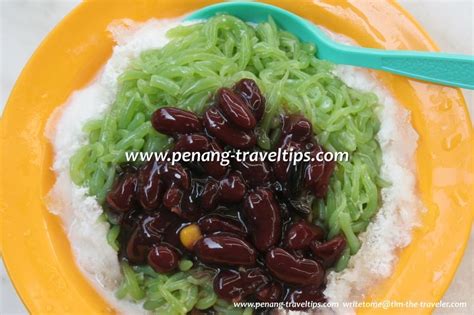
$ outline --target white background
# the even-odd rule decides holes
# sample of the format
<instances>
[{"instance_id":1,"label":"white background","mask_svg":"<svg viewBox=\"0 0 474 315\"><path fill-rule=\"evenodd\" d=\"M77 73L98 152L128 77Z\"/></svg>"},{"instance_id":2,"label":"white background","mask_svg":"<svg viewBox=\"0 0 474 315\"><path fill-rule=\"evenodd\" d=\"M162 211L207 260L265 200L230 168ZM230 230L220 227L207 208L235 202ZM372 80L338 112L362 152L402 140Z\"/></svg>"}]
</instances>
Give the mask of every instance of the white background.
<instances>
[{"instance_id":1,"label":"white background","mask_svg":"<svg viewBox=\"0 0 474 315\"><path fill-rule=\"evenodd\" d=\"M47 33L80 1L76 0L0 0L0 73L1 77L0 94L0 112L1 112L17 77L30 56ZM474 0L401 0L402 5L417 18L443 51L470 54L474 53L473 23L474 9ZM459 269L454 280L442 301L463 301L468 302L468 309L438 309L436 313L453 314L474 314L474 263L473 234L471 234L471 240ZM13 288L4 269L3 263L0 262L1 289L0 302L0 314L25 314L26 311ZM472 120L474 109L474 97L472 91L465 93L469 106Z\"/></svg>"}]
</instances>

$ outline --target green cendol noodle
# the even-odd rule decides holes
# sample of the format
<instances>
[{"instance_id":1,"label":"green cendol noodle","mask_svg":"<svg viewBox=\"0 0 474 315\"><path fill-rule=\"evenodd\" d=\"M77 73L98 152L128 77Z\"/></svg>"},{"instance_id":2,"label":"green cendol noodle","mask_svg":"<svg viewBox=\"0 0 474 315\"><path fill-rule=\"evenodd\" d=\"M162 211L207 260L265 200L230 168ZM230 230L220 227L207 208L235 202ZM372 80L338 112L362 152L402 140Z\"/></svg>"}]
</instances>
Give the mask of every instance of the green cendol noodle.
<instances>
[{"instance_id":1,"label":"green cendol noodle","mask_svg":"<svg viewBox=\"0 0 474 315\"><path fill-rule=\"evenodd\" d=\"M349 152L349 162L338 162L326 200L316 200L313 205L313 220L328 228L330 238L341 232L346 236L349 245L336 266L336 272L345 269L349 259L360 247L360 242L356 235L365 230L379 206L379 190L385 184L378 176L381 164L381 150L375 137L380 123L375 113L378 103L374 94L357 91L348 87L332 74L333 64L315 58L315 46L298 41L294 35L278 29L272 20L253 27L232 16L220 15L205 22L173 28L167 33L171 41L162 48L143 52L119 78L119 90L114 104L104 118L87 123L84 128L89 138L88 144L77 151L71 160L70 174L75 184L88 187L90 194L103 201L114 180L119 164L125 162L125 151L161 151L169 144L169 139L154 130L149 121L151 115L158 107L173 106L201 113L209 103L210 97L219 87L232 85L241 78L250 78L256 81L267 99L267 109L259 128L259 146L264 149L270 149L275 118L283 109L291 113L301 113L311 121L318 140L326 150ZM183 314L193 308L204 309L213 305L221 314L234 314L251 313L251 310L236 309L217 298L212 288L212 274L193 266L190 261L181 261L181 271L170 276L157 274L150 268L123 266L124 281L117 293L117 297L145 301L143 307L161 314ZM109 243L117 249L118 226L112 226L108 236Z\"/></svg>"}]
</instances>

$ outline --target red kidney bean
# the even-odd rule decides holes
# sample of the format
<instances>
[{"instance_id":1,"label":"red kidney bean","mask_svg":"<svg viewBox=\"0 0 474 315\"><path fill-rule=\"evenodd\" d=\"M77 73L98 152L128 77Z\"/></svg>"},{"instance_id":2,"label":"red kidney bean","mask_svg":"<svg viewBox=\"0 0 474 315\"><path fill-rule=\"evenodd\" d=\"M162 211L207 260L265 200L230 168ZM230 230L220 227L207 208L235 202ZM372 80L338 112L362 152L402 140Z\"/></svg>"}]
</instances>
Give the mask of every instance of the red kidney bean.
<instances>
[{"instance_id":1,"label":"red kidney bean","mask_svg":"<svg viewBox=\"0 0 474 315\"><path fill-rule=\"evenodd\" d=\"M285 183L289 181L292 173L294 173L294 169L298 166L291 161L286 161L282 158L273 164L273 168L275 177L279 182ZM283 140L280 147L282 151L282 156L283 158L283 151L287 151L286 159L289 159L290 155L289 151L298 152L303 151L303 147L301 144L294 141L288 137Z\"/></svg>"},{"instance_id":2,"label":"red kidney bean","mask_svg":"<svg viewBox=\"0 0 474 315\"><path fill-rule=\"evenodd\" d=\"M128 213L122 218L119 239L121 244L121 248L129 248L131 256L139 256L146 259L146 254L151 247L162 241L172 244L175 248L180 248L180 242L177 234L184 221L180 217L164 208L160 208L158 211L146 214L133 210ZM132 242L129 242L133 233L135 233Z\"/></svg>"},{"instance_id":3,"label":"red kidney bean","mask_svg":"<svg viewBox=\"0 0 474 315\"><path fill-rule=\"evenodd\" d=\"M311 224L304 220L298 222L291 225L286 233L286 236L284 240L285 247L292 250L296 250L307 249L312 241L315 240L321 241L324 237L324 231L321 227Z\"/></svg>"},{"instance_id":4,"label":"red kidney bean","mask_svg":"<svg viewBox=\"0 0 474 315\"><path fill-rule=\"evenodd\" d=\"M248 270L244 272L247 282L249 283L249 287L251 287L254 291L264 286L269 283L270 280L267 274L266 275L262 269L257 267L258 268L248 269Z\"/></svg>"},{"instance_id":5,"label":"red kidney bean","mask_svg":"<svg viewBox=\"0 0 474 315\"><path fill-rule=\"evenodd\" d=\"M234 87L234 89L239 96L243 99L246 104L252 111L255 117L256 121L258 121L262 118L265 111L265 99L255 81L248 79L241 79Z\"/></svg>"},{"instance_id":6,"label":"red kidney bean","mask_svg":"<svg viewBox=\"0 0 474 315\"><path fill-rule=\"evenodd\" d=\"M230 120L234 124L239 127L245 129L253 129L256 125L256 121L254 115L241 98L231 90L227 88L220 88L217 93L217 104L224 114L226 118Z\"/></svg>"},{"instance_id":7,"label":"red kidney bean","mask_svg":"<svg viewBox=\"0 0 474 315\"><path fill-rule=\"evenodd\" d=\"M168 135L173 136L177 134L183 134L194 133L202 131L202 125L201 121L197 115L192 112L172 107L162 107L157 110L152 114L151 121L154 128L159 132Z\"/></svg>"},{"instance_id":8,"label":"red kidney bean","mask_svg":"<svg viewBox=\"0 0 474 315\"><path fill-rule=\"evenodd\" d=\"M294 257L297 259L310 258L307 256L309 256L307 252L303 250L292 250L288 249L287 251Z\"/></svg>"},{"instance_id":9,"label":"red kidney bean","mask_svg":"<svg viewBox=\"0 0 474 315\"><path fill-rule=\"evenodd\" d=\"M161 180L160 180L158 163L155 161L150 161L139 168L138 173L138 185L137 198L140 204L144 209L149 210L154 210L158 208L161 201L162 196L164 192L164 186Z\"/></svg>"},{"instance_id":10,"label":"red kidney bean","mask_svg":"<svg viewBox=\"0 0 474 315\"><path fill-rule=\"evenodd\" d=\"M177 187L175 185L171 185L171 186L166 192L163 197L163 205L169 209L170 209L179 205L183 196L183 192Z\"/></svg>"},{"instance_id":11,"label":"red kidney bean","mask_svg":"<svg viewBox=\"0 0 474 315\"><path fill-rule=\"evenodd\" d=\"M179 235L180 230L189 223L185 223L182 219L181 221L173 221L166 229L163 235L163 242L165 242L182 251L186 250L181 242ZM180 220L181 218L176 215Z\"/></svg>"},{"instance_id":12,"label":"red kidney bean","mask_svg":"<svg viewBox=\"0 0 474 315\"><path fill-rule=\"evenodd\" d=\"M247 131L235 128L229 122L223 115L221 111L215 107L211 107L205 112L204 117L204 123L207 131L213 136L224 143L238 149L249 149L255 146L256 142L256 137L253 131Z\"/></svg>"},{"instance_id":13,"label":"red kidney bean","mask_svg":"<svg viewBox=\"0 0 474 315\"><path fill-rule=\"evenodd\" d=\"M256 292L256 297L258 301L270 303L273 302L279 302L281 298L283 290L282 286L280 283L276 282L272 282Z\"/></svg>"},{"instance_id":14,"label":"red kidney bean","mask_svg":"<svg viewBox=\"0 0 474 315\"><path fill-rule=\"evenodd\" d=\"M282 136L277 144L277 148L281 148L281 150L292 151L296 152L297 151L307 151L306 147L308 146L308 143L304 143L300 142L294 140L291 134L287 135L282 135Z\"/></svg>"},{"instance_id":15,"label":"red kidney bean","mask_svg":"<svg viewBox=\"0 0 474 315\"><path fill-rule=\"evenodd\" d=\"M120 246L119 254L126 255L125 250L129 239L137 226L142 219L144 215L142 211L138 209L132 209L132 210L122 215L119 222L120 226L120 230L119 234L118 239Z\"/></svg>"},{"instance_id":16,"label":"red kidney bean","mask_svg":"<svg viewBox=\"0 0 474 315\"><path fill-rule=\"evenodd\" d=\"M141 229L137 228L132 233L127 243L125 251L125 256L131 264L142 264L146 262L146 258L151 247L151 246L147 240L147 236L143 232ZM160 242L161 238L161 235L156 235L156 243Z\"/></svg>"},{"instance_id":17,"label":"red kidney bean","mask_svg":"<svg viewBox=\"0 0 474 315\"><path fill-rule=\"evenodd\" d=\"M160 178L169 186L175 183L179 187L183 189L190 189L190 177L185 169L182 165L177 163L173 165L173 164L165 162L159 166L161 166L159 170Z\"/></svg>"},{"instance_id":18,"label":"red kidney bean","mask_svg":"<svg viewBox=\"0 0 474 315\"><path fill-rule=\"evenodd\" d=\"M245 199L243 208L246 221L249 228L253 243L258 250L265 251L280 241L281 233L281 216L280 209L270 189L260 188L250 193Z\"/></svg>"},{"instance_id":19,"label":"red kidney bean","mask_svg":"<svg viewBox=\"0 0 474 315\"><path fill-rule=\"evenodd\" d=\"M201 209L198 205L196 200L194 200L194 199L189 191L185 192L181 201L180 207L177 209L176 213L181 217L184 219L191 221L196 221L201 217L202 213Z\"/></svg>"},{"instance_id":20,"label":"red kidney bean","mask_svg":"<svg viewBox=\"0 0 474 315\"><path fill-rule=\"evenodd\" d=\"M206 170L207 174L217 179L218 179L225 175L227 171L227 167L221 164L220 161L214 160L216 161L212 161L204 162L202 164L203 168ZM216 141L212 140L209 147L209 151L214 152L222 153L223 151L219 144Z\"/></svg>"},{"instance_id":21,"label":"red kidney bean","mask_svg":"<svg viewBox=\"0 0 474 315\"><path fill-rule=\"evenodd\" d=\"M253 266L256 262L256 252L250 244L234 236L226 235L213 235L202 238L195 243L194 250L200 261L207 264L233 266Z\"/></svg>"},{"instance_id":22,"label":"red kidney bean","mask_svg":"<svg viewBox=\"0 0 474 315\"><path fill-rule=\"evenodd\" d=\"M291 148L294 150L298 150L302 148L302 144L293 140L291 136L292 135L281 135L281 136L278 142L277 141L276 149L281 148L281 150L285 150L289 151L290 147Z\"/></svg>"},{"instance_id":23,"label":"red kidney bean","mask_svg":"<svg viewBox=\"0 0 474 315\"><path fill-rule=\"evenodd\" d=\"M166 233L166 229L168 229L173 223L177 223L182 224L180 218L171 212L163 208L157 212L152 215L145 216L142 220L141 226L142 230L144 230L146 234L162 234Z\"/></svg>"},{"instance_id":24,"label":"red kidney bean","mask_svg":"<svg viewBox=\"0 0 474 315\"><path fill-rule=\"evenodd\" d=\"M214 290L219 297L230 302L239 302L244 298L255 293L259 288L265 285L269 281L268 277L264 274L260 268L256 268L241 272L234 270L223 270L218 273L214 279Z\"/></svg>"},{"instance_id":25,"label":"red kidney bean","mask_svg":"<svg viewBox=\"0 0 474 315\"><path fill-rule=\"evenodd\" d=\"M200 178L196 176L196 177L192 178L191 183L191 188L189 192L189 197L193 202L194 203L199 204L200 201L206 184L211 181L216 182L214 179L210 178Z\"/></svg>"},{"instance_id":26,"label":"red kidney bean","mask_svg":"<svg viewBox=\"0 0 474 315\"><path fill-rule=\"evenodd\" d=\"M152 214L144 214L143 212L136 210L132 210L122 217L120 224L120 229L119 240L121 245L121 249L126 249L133 233L135 233L134 238L130 244L131 256L135 256L134 251L134 246L143 247L144 250L159 241L166 232L169 227L176 223L178 227L182 222L179 217L165 209L162 208ZM141 256L140 250L135 251ZM122 253L126 256L127 256L127 253Z\"/></svg>"},{"instance_id":27,"label":"red kidney bean","mask_svg":"<svg viewBox=\"0 0 474 315\"><path fill-rule=\"evenodd\" d=\"M114 210L118 212L126 212L130 210L133 204L133 200L134 200L137 189L137 176L135 172L127 170L120 178L115 184L111 191L107 194L106 199L108 205Z\"/></svg>"},{"instance_id":28,"label":"red kidney bean","mask_svg":"<svg viewBox=\"0 0 474 315\"><path fill-rule=\"evenodd\" d=\"M152 269L158 273L168 273L174 270L178 267L179 259L179 253L174 249L170 246L162 244L163 245L154 246L148 254L147 259L148 264L152 267Z\"/></svg>"},{"instance_id":29,"label":"red kidney bean","mask_svg":"<svg viewBox=\"0 0 474 315\"><path fill-rule=\"evenodd\" d=\"M324 173L325 167L326 164L324 160L319 162L317 159L317 154L324 151L322 149L318 144L311 151L311 158L315 160L309 162L305 171L304 178L304 182L306 187L316 187L318 183L322 177Z\"/></svg>"},{"instance_id":30,"label":"red kidney bean","mask_svg":"<svg viewBox=\"0 0 474 315\"><path fill-rule=\"evenodd\" d=\"M164 226L160 226L162 219L160 214L152 216L144 216L135 227L127 241L125 255L131 264L141 264L145 262L148 254L152 246L160 242L162 238L162 233L164 230Z\"/></svg>"},{"instance_id":31,"label":"red kidney bean","mask_svg":"<svg viewBox=\"0 0 474 315\"><path fill-rule=\"evenodd\" d=\"M231 217L216 214L212 214L203 217L199 219L198 224L202 233L205 234L211 234L217 232L226 232L238 235L244 237L247 233L245 228L241 222Z\"/></svg>"},{"instance_id":32,"label":"red kidney bean","mask_svg":"<svg viewBox=\"0 0 474 315\"><path fill-rule=\"evenodd\" d=\"M285 299L285 302L294 303L296 304L288 309L295 310L305 310L309 309L297 305L305 302L309 302L322 303L326 302L326 299L323 293L323 291L319 286L315 285L311 285L300 288L292 289L289 293Z\"/></svg>"},{"instance_id":33,"label":"red kidney bean","mask_svg":"<svg viewBox=\"0 0 474 315\"><path fill-rule=\"evenodd\" d=\"M336 165L335 161L326 161L325 163L324 172L323 174L315 186L313 186L313 190L312 191L315 196L319 198L324 198L326 195L328 191L329 181L330 183L330 178L334 171Z\"/></svg>"},{"instance_id":34,"label":"red kidney bean","mask_svg":"<svg viewBox=\"0 0 474 315\"><path fill-rule=\"evenodd\" d=\"M229 302L238 302L240 301L251 293L247 292L244 288L244 280L242 274L235 270L222 270L215 276L214 281L214 290L217 295L221 298Z\"/></svg>"},{"instance_id":35,"label":"red kidney bean","mask_svg":"<svg viewBox=\"0 0 474 315\"><path fill-rule=\"evenodd\" d=\"M339 235L328 241L323 243L320 242L320 240L315 240L311 242L310 247L316 259L322 263L324 267L329 267L333 265L340 257L342 253L346 246L346 242L345 238L341 235Z\"/></svg>"},{"instance_id":36,"label":"red kidney bean","mask_svg":"<svg viewBox=\"0 0 474 315\"><path fill-rule=\"evenodd\" d=\"M299 142L304 142L310 140L313 133L312 130L312 126L310 122L304 117L300 115L291 115L284 117L283 122L282 135L291 135L292 140Z\"/></svg>"},{"instance_id":37,"label":"red kidney bean","mask_svg":"<svg viewBox=\"0 0 474 315\"><path fill-rule=\"evenodd\" d=\"M270 167L263 161L257 161L253 162L249 161L241 161L234 163L236 168L241 172L242 176L250 185L255 186L264 185L269 182L271 178L270 171Z\"/></svg>"},{"instance_id":38,"label":"red kidney bean","mask_svg":"<svg viewBox=\"0 0 474 315\"><path fill-rule=\"evenodd\" d=\"M244 196L246 191L246 187L241 178L238 174L234 173L229 175L223 179L219 182L217 182L213 179L209 179L205 186L201 195L201 207L206 210L214 210L219 202L235 203L240 201Z\"/></svg>"},{"instance_id":39,"label":"red kidney bean","mask_svg":"<svg viewBox=\"0 0 474 315\"><path fill-rule=\"evenodd\" d=\"M318 286L323 283L325 272L323 266L314 260L306 259L299 259L294 257L286 251L280 248L275 248L267 252L265 261L270 273L278 279L288 284L301 286L313 284Z\"/></svg>"},{"instance_id":40,"label":"red kidney bean","mask_svg":"<svg viewBox=\"0 0 474 315\"><path fill-rule=\"evenodd\" d=\"M213 210L217 206L219 195L219 183L213 179L209 179L209 180L204 187L204 189L202 193L201 198L200 204L203 209L208 210Z\"/></svg>"},{"instance_id":41,"label":"red kidney bean","mask_svg":"<svg viewBox=\"0 0 474 315\"><path fill-rule=\"evenodd\" d=\"M243 198L246 192L246 188L244 183L242 179L237 173L232 173L220 181L219 186L219 201L229 203L235 203L240 202Z\"/></svg>"},{"instance_id":42,"label":"red kidney bean","mask_svg":"<svg viewBox=\"0 0 474 315\"><path fill-rule=\"evenodd\" d=\"M183 135L178 138L173 147L173 151L184 152L202 152L208 150L210 145L209 140L206 136L198 134L192 134L188 135Z\"/></svg>"}]
</instances>

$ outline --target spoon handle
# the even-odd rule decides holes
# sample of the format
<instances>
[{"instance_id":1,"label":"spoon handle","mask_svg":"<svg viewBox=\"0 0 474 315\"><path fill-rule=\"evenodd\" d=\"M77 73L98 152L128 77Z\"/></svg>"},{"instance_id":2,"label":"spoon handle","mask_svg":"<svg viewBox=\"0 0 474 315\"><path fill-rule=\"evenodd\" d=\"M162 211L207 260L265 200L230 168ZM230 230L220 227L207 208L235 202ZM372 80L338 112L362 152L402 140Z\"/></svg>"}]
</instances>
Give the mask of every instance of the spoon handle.
<instances>
[{"instance_id":1,"label":"spoon handle","mask_svg":"<svg viewBox=\"0 0 474 315\"><path fill-rule=\"evenodd\" d=\"M346 64L382 70L413 78L445 85L470 89L474 89L474 56L440 53L436 53L416 51L390 51L366 48L362 48L338 44L325 46L320 53L322 59L326 59L338 63Z\"/></svg>"}]
</instances>

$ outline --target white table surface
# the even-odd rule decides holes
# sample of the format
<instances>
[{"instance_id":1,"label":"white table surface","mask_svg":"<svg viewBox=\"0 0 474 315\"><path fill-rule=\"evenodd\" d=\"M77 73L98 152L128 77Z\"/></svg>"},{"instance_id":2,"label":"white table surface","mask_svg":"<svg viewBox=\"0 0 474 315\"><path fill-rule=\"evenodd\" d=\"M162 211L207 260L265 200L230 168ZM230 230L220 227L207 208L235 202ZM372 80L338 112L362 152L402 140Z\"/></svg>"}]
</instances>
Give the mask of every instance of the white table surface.
<instances>
[{"instance_id":1,"label":"white table surface","mask_svg":"<svg viewBox=\"0 0 474 315\"><path fill-rule=\"evenodd\" d=\"M15 81L23 67L34 50L49 31L80 1L76 0L0 0L0 73L1 77L0 94L0 112L1 112ZM474 28L473 24L474 10L474 0L401 0L402 5L416 17L442 49L447 52L467 53L474 54ZM455 278L442 301L468 302L468 308L452 310L448 309L439 309L434 313L445 314L474 314L474 233L471 233L471 240ZM26 310L16 293L5 271L4 264L0 262L1 289L0 296L0 314L27 314ZM465 96L469 104L469 108L472 121L474 110L474 94L470 91L465 91Z\"/></svg>"}]
</instances>

